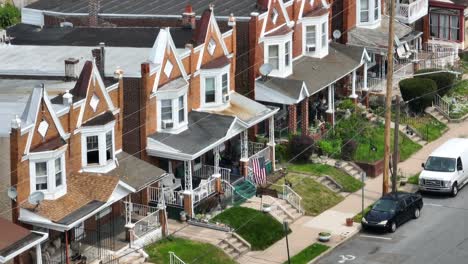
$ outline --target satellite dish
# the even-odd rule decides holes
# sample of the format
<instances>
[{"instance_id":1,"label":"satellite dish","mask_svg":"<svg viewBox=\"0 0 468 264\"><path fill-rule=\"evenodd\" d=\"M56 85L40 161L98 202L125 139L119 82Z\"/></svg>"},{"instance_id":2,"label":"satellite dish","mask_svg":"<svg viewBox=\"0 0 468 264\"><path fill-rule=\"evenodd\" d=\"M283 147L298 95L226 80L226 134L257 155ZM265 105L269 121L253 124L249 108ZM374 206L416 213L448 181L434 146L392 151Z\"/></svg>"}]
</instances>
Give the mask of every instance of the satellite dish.
<instances>
[{"instance_id":1,"label":"satellite dish","mask_svg":"<svg viewBox=\"0 0 468 264\"><path fill-rule=\"evenodd\" d=\"M8 189L7 193L9 198L16 201L17 195L17 191L15 187L14 186L10 186Z\"/></svg>"},{"instance_id":2,"label":"satellite dish","mask_svg":"<svg viewBox=\"0 0 468 264\"><path fill-rule=\"evenodd\" d=\"M263 64L259 69L260 74L264 76L268 76L271 72L273 70L273 66L271 64L267 63L265 64Z\"/></svg>"},{"instance_id":3,"label":"satellite dish","mask_svg":"<svg viewBox=\"0 0 468 264\"><path fill-rule=\"evenodd\" d=\"M30 204L38 206L44 199L44 195L43 193L39 191L35 191L29 196L28 201Z\"/></svg>"},{"instance_id":4,"label":"satellite dish","mask_svg":"<svg viewBox=\"0 0 468 264\"><path fill-rule=\"evenodd\" d=\"M341 31L337 29L333 31L333 37L335 40L340 38L341 36Z\"/></svg>"}]
</instances>

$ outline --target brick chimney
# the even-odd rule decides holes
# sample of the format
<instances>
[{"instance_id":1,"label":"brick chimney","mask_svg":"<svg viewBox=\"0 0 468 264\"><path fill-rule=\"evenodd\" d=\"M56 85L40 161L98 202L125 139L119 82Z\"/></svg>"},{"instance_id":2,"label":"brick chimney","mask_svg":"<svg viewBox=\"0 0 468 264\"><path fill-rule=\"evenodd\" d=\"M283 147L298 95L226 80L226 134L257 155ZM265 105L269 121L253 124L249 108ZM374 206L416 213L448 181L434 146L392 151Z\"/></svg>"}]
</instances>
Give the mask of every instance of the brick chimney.
<instances>
[{"instance_id":1,"label":"brick chimney","mask_svg":"<svg viewBox=\"0 0 468 264\"><path fill-rule=\"evenodd\" d=\"M93 27L97 27L99 23L98 19L98 15L100 8L100 0L88 0L88 26Z\"/></svg>"},{"instance_id":2,"label":"brick chimney","mask_svg":"<svg viewBox=\"0 0 468 264\"><path fill-rule=\"evenodd\" d=\"M105 76L104 74L105 64L105 43L102 42L99 44L100 48L98 49L93 49L92 51L92 55L95 59L95 61L96 67L97 67L102 78L106 77Z\"/></svg>"},{"instance_id":3,"label":"brick chimney","mask_svg":"<svg viewBox=\"0 0 468 264\"><path fill-rule=\"evenodd\" d=\"M73 81L77 80L78 76L77 69L77 65L79 61L79 60L74 58L70 58L66 60L65 61L65 81Z\"/></svg>"},{"instance_id":4,"label":"brick chimney","mask_svg":"<svg viewBox=\"0 0 468 264\"><path fill-rule=\"evenodd\" d=\"M268 10L268 6L269 0L257 0L257 5L256 3L257 9L259 9L260 11L264 11Z\"/></svg>"},{"instance_id":5,"label":"brick chimney","mask_svg":"<svg viewBox=\"0 0 468 264\"><path fill-rule=\"evenodd\" d=\"M184 28L188 28L193 29L196 27L196 21L195 14L191 5L189 4L187 5L186 5L185 9L182 15L182 25Z\"/></svg>"}]
</instances>

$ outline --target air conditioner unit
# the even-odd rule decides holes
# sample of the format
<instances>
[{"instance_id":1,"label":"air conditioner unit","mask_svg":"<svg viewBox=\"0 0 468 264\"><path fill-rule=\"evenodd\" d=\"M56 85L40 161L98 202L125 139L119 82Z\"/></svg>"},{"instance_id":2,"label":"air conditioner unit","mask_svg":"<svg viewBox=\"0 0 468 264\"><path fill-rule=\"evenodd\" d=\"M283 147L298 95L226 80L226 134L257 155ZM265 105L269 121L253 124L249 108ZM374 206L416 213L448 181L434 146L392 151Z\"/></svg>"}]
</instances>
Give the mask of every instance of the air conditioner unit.
<instances>
[{"instance_id":1,"label":"air conditioner unit","mask_svg":"<svg viewBox=\"0 0 468 264\"><path fill-rule=\"evenodd\" d=\"M315 52L316 50L316 49L315 45L306 45L306 51L309 52Z\"/></svg>"},{"instance_id":2,"label":"air conditioner unit","mask_svg":"<svg viewBox=\"0 0 468 264\"><path fill-rule=\"evenodd\" d=\"M164 129L173 128L173 124L174 125L172 120L163 120L162 123L162 128Z\"/></svg>"},{"instance_id":3,"label":"air conditioner unit","mask_svg":"<svg viewBox=\"0 0 468 264\"><path fill-rule=\"evenodd\" d=\"M223 103L229 102L230 98L230 95L229 94L225 94L224 96L223 94Z\"/></svg>"}]
</instances>

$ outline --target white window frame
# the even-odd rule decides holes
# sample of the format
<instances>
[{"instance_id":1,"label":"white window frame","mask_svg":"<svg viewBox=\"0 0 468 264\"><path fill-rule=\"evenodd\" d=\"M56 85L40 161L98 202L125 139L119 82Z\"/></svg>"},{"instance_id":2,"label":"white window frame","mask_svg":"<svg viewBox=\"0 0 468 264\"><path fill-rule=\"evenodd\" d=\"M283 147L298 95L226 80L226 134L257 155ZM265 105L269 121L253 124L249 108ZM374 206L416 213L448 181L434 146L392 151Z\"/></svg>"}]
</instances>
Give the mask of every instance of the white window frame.
<instances>
[{"instance_id":1,"label":"white window frame","mask_svg":"<svg viewBox=\"0 0 468 264\"><path fill-rule=\"evenodd\" d=\"M65 158L66 146L54 151L49 151L34 153L30 153L29 155L30 183L30 193L37 191L44 193L45 199L50 200L57 199L66 194L67 190L66 181L66 165ZM36 163L41 163L46 162L47 180L47 189L41 190L36 190ZM56 186L56 180L55 161L60 158L61 170L61 178L62 182L60 186Z\"/></svg>"},{"instance_id":2,"label":"white window frame","mask_svg":"<svg viewBox=\"0 0 468 264\"><path fill-rule=\"evenodd\" d=\"M174 66L173 65L170 61L171 60L167 60L164 68L164 73L169 79L170 77Z\"/></svg>"},{"instance_id":3,"label":"white window frame","mask_svg":"<svg viewBox=\"0 0 468 264\"><path fill-rule=\"evenodd\" d=\"M115 150L115 133L114 129L115 125L115 121L114 121L102 126L82 127L81 134L82 142L82 167L83 171L87 172L104 173L108 172L116 167L115 160L116 151ZM87 164L87 137L98 136L99 164ZM107 144L106 135L108 132L112 132L112 155L111 159L107 160Z\"/></svg>"},{"instance_id":4,"label":"white window frame","mask_svg":"<svg viewBox=\"0 0 468 264\"><path fill-rule=\"evenodd\" d=\"M208 53L212 56L214 53L216 49L216 42L212 37L208 43Z\"/></svg>"},{"instance_id":5,"label":"white window frame","mask_svg":"<svg viewBox=\"0 0 468 264\"><path fill-rule=\"evenodd\" d=\"M323 15L318 17L307 17L303 19L302 24L302 38L303 42L302 44L303 50L303 54L311 57L322 58L328 55L329 49L329 14L327 13ZM307 43L307 27L315 25L315 45L315 51L309 52L307 47L312 45ZM322 45L322 39L325 35L325 45ZM325 23L325 32L322 27Z\"/></svg>"},{"instance_id":6,"label":"white window frame","mask_svg":"<svg viewBox=\"0 0 468 264\"><path fill-rule=\"evenodd\" d=\"M266 37L263 39L264 45L264 63L269 63L269 47L271 46L278 45L278 69L273 69L269 76L280 77L284 78L292 74L293 70L292 46L293 45L292 38L292 32L285 35L280 36ZM288 42L289 42L289 60L290 63L287 67L285 57L287 53L285 49Z\"/></svg>"},{"instance_id":7,"label":"white window frame","mask_svg":"<svg viewBox=\"0 0 468 264\"><path fill-rule=\"evenodd\" d=\"M377 7L375 6L376 0L367 0L368 6L368 21L361 21L361 0L356 0L356 18L357 26L361 27L370 28L376 28L381 25L380 24L382 17L382 4L381 0L377 1L378 6ZM375 10L378 9L378 17L376 20L375 15Z\"/></svg>"},{"instance_id":8,"label":"white window frame","mask_svg":"<svg viewBox=\"0 0 468 264\"><path fill-rule=\"evenodd\" d=\"M230 92L230 63L224 67L216 69L202 70L200 72L200 97L201 103L200 101L201 108L210 108L224 106L229 102L223 103L222 79L222 75L226 74L228 75L227 82L227 94L231 93ZM205 80L208 78L215 78L215 102L207 103L205 100L205 93L206 89Z\"/></svg>"},{"instance_id":9,"label":"white window frame","mask_svg":"<svg viewBox=\"0 0 468 264\"><path fill-rule=\"evenodd\" d=\"M276 8L273 8L271 16L272 23L275 24L276 24L277 20L278 20L279 14Z\"/></svg>"},{"instance_id":10,"label":"white window frame","mask_svg":"<svg viewBox=\"0 0 468 264\"><path fill-rule=\"evenodd\" d=\"M176 134L179 133L187 128L188 120L188 114L187 97L188 85L187 85L178 90L166 91L158 91L156 97L157 95L157 108L156 112L157 124L157 132L164 132ZM162 114L162 100L171 100L172 117L171 121L173 122L173 127L169 128L163 129L163 122L161 114ZM184 110L184 120L181 122L179 119L179 97L183 97L184 102L183 106Z\"/></svg>"}]
</instances>

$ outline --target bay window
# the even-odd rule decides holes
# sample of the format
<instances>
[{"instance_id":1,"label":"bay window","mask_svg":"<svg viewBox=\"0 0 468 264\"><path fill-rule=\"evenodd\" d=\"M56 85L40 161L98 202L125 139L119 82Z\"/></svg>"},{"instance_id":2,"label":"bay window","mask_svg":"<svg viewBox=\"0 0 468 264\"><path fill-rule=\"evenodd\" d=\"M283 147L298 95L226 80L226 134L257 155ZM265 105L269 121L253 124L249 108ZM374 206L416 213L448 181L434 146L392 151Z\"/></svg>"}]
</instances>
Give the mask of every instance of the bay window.
<instances>
[{"instance_id":1,"label":"bay window","mask_svg":"<svg viewBox=\"0 0 468 264\"><path fill-rule=\"evenodd\" d=\"M229 98L227 95L229 94L229 78L230 64L222 68L208 69L203 70L200 72L201 78L201 95L202 93L201 107L216 107L224 104L228 102Z\"/></svg>"},{"instance_id":2,"label":"bay window","mask_svg":"<svg viewBox=\"0 0 468 264\"><path fill-rule=\"evenodd\" d=\"M289 34L281 36L268 37L264 39L264 63L269 63L272 67L272 71L269 76L281 77L283 78L292 74L292 35L290 32Z\"/></svg>"},{"instance_id":3,"label":"bay window","mask_svg":"<svg viewBox=\"0 0 468 264\"><path fill-rule=\"evenodd\" d=\"M115 120L107 124L100 126L88 126L82 127L82 162L83 170L87 172L92 172L105 173L116 167L115 166L115 154L114 131Z\"/></svg>"},{"instance_id":4,"label":"bay window","mask_svg":"<svg viewBox=\"0 0 468 264\"><path fill-rule=\"evenodd\" d=\"M161 116L162 120L172 120L172 100L161 100Z\"/></svg>"},{"instance_id":5,"label":"bay window","mask_svg":"<svg viewBox=\"0 0 468 264\"><path fill-rule=\"evenodd\" d=\"M184 122L185 120L185 103L184 96L180 96L178 100L178 111L179 117L178 115L179 122Z\"/></svg>"},{"instance_id":6,"label":"bay window","mask_svg":"<svg viewBox=\"0 0 468 264\"><path fill-rule=\"evenodd\" d=\"M460 32L460 14L458 10L443 9L437 8L431 8L430 13L430 36L444 40L455 41L461 41Z\"/></svg>"},{"instance_id":7,"label":"bay window","mask_svg":"<svg viewBox=\"0 0 468 264\"><path fill-rule=\"evenodd\" d=\"M316 49L316 34L317 34L315 25L310 25L305 27L306 29L306 51L309 52L314 52Z\"/></svg>"},{"instance_id":8,"label":"bay window","mask_svg":"<svg viewBox=\"0 0 468 264\"><path fill-rule=\"evenodd\" d=\"M356 2L357 6L356 11L357 9L358 25L363 26L378 26L381 19L381 1L379 0L357 0Z\"/></svg>"},{"instance_id":9,"label":"bay window","mask_svg":"<svg viewBox=\"0 0 468 264\"><path fill-rule=\"evenodd\" d=\"M303 20L303 54L314 57L321 58L325 57L328 53L328 33L329 29L328 18L328 13L318 17L308 17Z\"/></svg>"},{"instance_id":10,"label":"bay window","mask_svg":"<svg viewBox=\"0 0 468 264\"><path fill-rule=\"evenodd\" d=\"M87 148L87 156L86 154L87 160L87 164L99 164L99 151L98 140L98 136L90 136L86 138Z\"/></svg>"},{"instance_id":11,"label":"bay window","mask_svg":"<svg viewBox=\"0 0 468 264\"><path fill-rule=\"evenodd\" d=\"M291 54L290 46L290 42L286 42L285 45L285 66L288 67L290 66Z\"/></svg>"},{"instance_id":12,"label":"bay window","mask_svg":"<svg viewBox=\"0 0 468 264\"><path fill-rule=\"evenodd\" d=\"M44 193L46 199L57 199L66 193L65 182L66 182L65 175L65 158L64 154L67 148L63 148L50 152L42 152L30 153L30 192L40 191Z\"/></svg>"},{"instance_id":13,"label":"bay window","mask_svg":"<svg viewBox=\"0 0 468 264\"><path fill-rule=\"evenodd\" d=\"M272 65L273 69L279 69L279 45L271 45L270 47L269 45L268 52L269 56L268 57L268 63Z\"/></svg>"},{"instance_id":14,"label":"bay window","mask_svg":"<svg viewBox=\"0 0 468 264\"><path fill-rule=\"evenodd\" d=\"M166 94L160 96L167 99L161 99L158 101L157 120L158 126L158 130L171 133L177 133L186 127L187 112L186 111L187 107L186 102L186 90L182 90L180 93Z\"/></svg>"},{"instance_id":15,"label":"bay window","mask_svg":"<svg viewBox=\"0 0 468 264\"><path fill-rule=\"evenodd\" d=\"M328 32L327 27L328 29L327 24L327 22L323 22L325 23L322 23L322 32L321 30L322 38L322 48L326 47L328 43L327 36L327 30Z\"/></svg>"},{"instance_id":16,"label":"bay window","mask_svg":"<svg viewBox=\"0 0 468 264\"><path fill-rule=\"evenodd\" d=\"M108 161L113 159L113 136L112 131L110 131L106 133L106 160Z\"/></svg>"}]
</instances>

